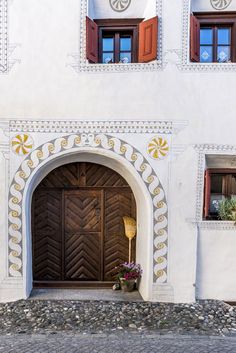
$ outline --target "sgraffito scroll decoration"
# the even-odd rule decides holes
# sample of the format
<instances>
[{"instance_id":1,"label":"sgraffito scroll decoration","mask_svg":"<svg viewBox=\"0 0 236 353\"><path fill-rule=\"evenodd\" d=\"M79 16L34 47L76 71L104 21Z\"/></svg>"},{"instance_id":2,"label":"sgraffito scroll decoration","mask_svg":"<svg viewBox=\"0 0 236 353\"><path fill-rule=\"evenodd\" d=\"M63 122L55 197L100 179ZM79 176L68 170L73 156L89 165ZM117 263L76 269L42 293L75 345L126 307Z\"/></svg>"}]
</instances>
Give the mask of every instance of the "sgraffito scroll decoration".
<instances>
[{"instance_id":1,"label":"sgraffito scroll decoration","mask_svg":"<svg viewBox=\"0 0 236 353\"><path fill-rule=\"evenodd\" d=\"M35 171L40 170L40 164L53 156L58 156L64 152L72 153L86 147L94 147L99 149L112 151L113 153L122 157L131 164L141 177L151 197L153 206L153 261L154 265L153 270L153 279L154 283L167 283L167 266L168 232L167 205L165 193L158 177L148 162L139 151L126 142L118 138L102 134L72 134L49 141L33 150L23 161L15 174L12 182L10 186L9 197L9 276L14 277L22 277L22 252L23 226L23 208L22 201L24 197L27 182L31 175Z\"/></svg>"}]
</instances>

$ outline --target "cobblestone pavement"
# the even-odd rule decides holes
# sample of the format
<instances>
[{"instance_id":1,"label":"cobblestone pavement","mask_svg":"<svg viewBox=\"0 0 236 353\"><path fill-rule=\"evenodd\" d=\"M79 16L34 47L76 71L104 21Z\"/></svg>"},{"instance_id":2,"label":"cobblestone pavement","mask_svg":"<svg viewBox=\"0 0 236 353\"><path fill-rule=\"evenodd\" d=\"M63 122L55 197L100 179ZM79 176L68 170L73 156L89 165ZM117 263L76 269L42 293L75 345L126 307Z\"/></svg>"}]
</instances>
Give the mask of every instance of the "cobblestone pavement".
<instances>
[{"instance_id":1,"label":"cobblestone pavement","mask_svg":"<svg viewBox=\"0 0 236 353\"><path fill-rule=\"evenodd\" d=\"M79 335L55 334L57 335L26 335L0 336L0 353L88 353L147 353L206 353L236 353L236 339L231 337L224 338L214 337L178 336L166 336L148 335L144 336L133 334L127 336L123 335L85 335L87 336Z\"/></svg>"},{"instance_id":2,"label":"cobblestone pavement","mask_svg":"<svg viewBox=\"0 0 236 353\"><path fill-rule=\"evenodd\" d=\"M123 334L127 333L154 334L168 334L172 333L177 334L191 334L211 336L214 335L236 336L236 308L219 301L199 301L191 304L172 304L140 302L84 301L74 301L64 300L60 301L50 300L24 300L17 302L0 304L0 335L9 334L47 334L54 332L58 334L63 332L73 334Z\"/></svg>"}]
</instances>

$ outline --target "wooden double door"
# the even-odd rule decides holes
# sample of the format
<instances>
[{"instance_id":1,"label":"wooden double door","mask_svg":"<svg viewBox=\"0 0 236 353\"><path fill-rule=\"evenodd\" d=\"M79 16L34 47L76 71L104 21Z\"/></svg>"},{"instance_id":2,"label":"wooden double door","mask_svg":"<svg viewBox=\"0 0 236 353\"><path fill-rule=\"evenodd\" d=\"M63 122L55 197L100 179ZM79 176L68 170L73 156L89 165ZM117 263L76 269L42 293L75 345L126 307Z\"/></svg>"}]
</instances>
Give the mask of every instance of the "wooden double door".
<instances>
[{"instance_id":1,"label":"wooden double door","mask_svg":"<svg viewBox=\"0 0 236 353\"><path fill-rule=\"evenodd\" d=\"M32 207L33 268L34 285L39 286L105 286L114 281L117 272L116 268L121 262L128 261L128 241L124 233L123 216L130 216L135 217L135 204L133 194L126 182L120 175L110 169L99 165L88 163L73 163L56 169L45 178L34 192ZM135 256L135 242L133 242L133 261Z\"/></svg>"}]
</instances>

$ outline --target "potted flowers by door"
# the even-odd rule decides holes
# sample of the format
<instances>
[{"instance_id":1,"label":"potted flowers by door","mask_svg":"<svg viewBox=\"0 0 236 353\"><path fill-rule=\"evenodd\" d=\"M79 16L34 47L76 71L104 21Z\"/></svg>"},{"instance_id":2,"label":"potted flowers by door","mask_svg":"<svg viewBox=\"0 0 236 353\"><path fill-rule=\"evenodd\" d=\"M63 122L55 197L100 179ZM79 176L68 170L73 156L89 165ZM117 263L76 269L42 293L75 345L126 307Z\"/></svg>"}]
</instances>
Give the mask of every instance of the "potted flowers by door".
<instances>
[{"instance_id":1,"label":"potted flowers by door","mask_svg":"<svg viewBox=\"0 0 236 353\"><path fill-rule=\"evenodd\" d=\"M118 267L119 272L117 276L121 286L121 289L125 292L130 292L134 290L136 288L138 288L139 281L141 277L142 273L142 270L140 265L133 262L127 263L129 262L126 262L122 264Z\"/></svg>"}]
</instances>

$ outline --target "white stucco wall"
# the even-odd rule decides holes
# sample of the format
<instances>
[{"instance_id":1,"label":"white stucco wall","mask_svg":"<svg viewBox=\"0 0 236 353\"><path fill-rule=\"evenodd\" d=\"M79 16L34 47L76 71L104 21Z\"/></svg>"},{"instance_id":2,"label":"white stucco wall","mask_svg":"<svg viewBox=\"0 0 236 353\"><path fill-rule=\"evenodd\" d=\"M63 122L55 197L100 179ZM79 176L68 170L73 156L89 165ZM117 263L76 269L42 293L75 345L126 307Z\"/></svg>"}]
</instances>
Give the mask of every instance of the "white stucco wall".
<instances>
[{"instance_id":1,"label":"white stucco wall","mask_svg":"<svg viewBox=\"0 0 236 353\"><path fill-rule=\"evenodd\" d=\"M203 0L193 0L192 3L192 10L197 12L204 11L220 11L212 7L210 0L209 1ZM227 11L235 11L236 9L236 1L234 0L230 1L230 0L228 2L229 4L227 8ZM216 0L213 0L213 4L214 4L218 5Z\"/></svg>"},{"instance_id":2,"label":"white stucco wall","mask_svg":"<svg viewBox=\"0 0 236 353\"><path fill-rule=\"evenodd\" d=\"M236 234L235 230L223 229L219 230L215 229L200 229L198 242L199 246L198 253L198 263L197 276L198 280L197 285L197 297L201 299L216 299L230 301L235 301L236 274L235 248L236 250Z\"/></svg>"},{"instance_id":3,"label":"white stucco wall","mask_svg":"<svg viewBox=\"0 0 236 353\"><path fill-rule=\"evenodd\" d=\"M106 0L89 0L89 16L94 19L105 18L150 18L155 16L156 10L156 0L142 1L144 0L137 0L131 3L127 10L123 12L117 12L113 11Z\"/></svg>"},{"instance_id":4,"label":"white stucco wall","mask_svg":"<svg viewBox=\"0 0 236 353\"><path fill-rule=\"evenodd\" d=\"M163 0L161 22L163 66L159 71L144 72L140 69L135 72L112 73L101 71L96 73L76 72L73 67L78 65L80 41L80 0L19 0L9 1L9 28L8 32L10 49L15 47L13 52L9 51L9 62L19 59L7 74L0 75L0 121L17 120L17 119L54 121L87 120L113 121L117 120L128 121L172 121L177 124L184 121L183 127L169 138L171 149L170 155L164 162L156 161L147 156L147 142L156 134L117 134L139 149L148 160L161 180L168 199L169 215L169 227L168 282L171 294L166 295L163 288L163 296L172 301L195 301L195 282L199 290L199 298L211 297L236 300L236 285L234 281L236 259L233 255L235 230L217 230L217 242L212 245L212 231L208 229L201 231L199 243L201 255L197 262L197 247L196 204L199 180L199 167L198 154L192 145L235 145L235 114L236 64L215 69L197 70L198 64L188 70L182 63L184 29L183 6L188 1L177 0L173 1ZM91 17L155 17L156 1L133 0L128 10L120 15L110 9L108 1L96 0L89 8ZM7 153L10 157L10 175L8 181L3 172L0 177L1 186L10 181L22 160L18 156ZM6 228L6 200L2 197L7 192L0 188L1 201L0 206L0 220L1 230ZM56 133L48 132L40 134L30 132L34 138L35 146L55 138ZM209 1L201 0L192 2L192 11L213 11ZM6 269L4 256L0 256L0 276L4 278ZM5 230L0 233L0 246L7 247L7 235ZM225 259L224 266L220 266L217 259L218 250L224 245L221 258ZM1 134L0 143L10 142L8 136ZM215 266L224 286L215 280ZM225 148L224 153L236 154L234 148ZM232 11L236 10L236 0L226 9ZM162 290L157 287L155 300L162 295ZM5 160L1 155L0 162L1 170L4 170ZM8 284L4 284L8 293L1 296L6 298L10 292ZM196 266L198 266L198 276L196 280ZM0 292L5 293L2 285ZM223 242L224 237L230 241ZM22 291L17 289L21 297Z\"/></svg>"}]
</instances>

